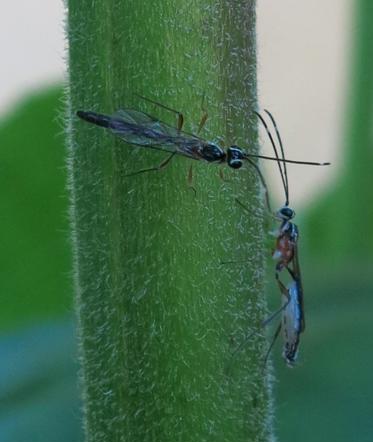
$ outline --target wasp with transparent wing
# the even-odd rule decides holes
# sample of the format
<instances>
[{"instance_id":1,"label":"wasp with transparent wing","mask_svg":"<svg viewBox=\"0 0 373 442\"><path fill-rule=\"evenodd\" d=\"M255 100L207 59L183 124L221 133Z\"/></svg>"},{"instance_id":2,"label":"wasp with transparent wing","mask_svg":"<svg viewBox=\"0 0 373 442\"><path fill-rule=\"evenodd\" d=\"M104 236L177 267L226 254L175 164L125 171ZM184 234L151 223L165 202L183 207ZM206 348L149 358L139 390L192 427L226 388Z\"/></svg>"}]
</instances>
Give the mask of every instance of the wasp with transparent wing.
<instances>
[{"instance_id":1,"label":"wasp with transparent wing","mask_svg":"<svg viewBox=\"0 0 373 442\"><path fill-rule=\"evenodd\" d=\"M281 289L283 300L283 309L281 322L279 326L279 332L282 327L283 339L283 357L289 366L293 366L297 360L299 343L300 339L300 334L304 332L305 328L304 308L303 299L303 290L300 275L290 282L286 289L281 282Z\"/></svg>"},{"instance_id":2,"label":"wasp with transparent wing","mask_svg":"<svg viewBox=\"0 0 373 442\"><path fill-rule=\"evenodd\" d=\"M303 289L298 254L298 245L299 231L297 225L291 221L295 216L295 211L289 205L289 187L286 163L280 160L285 158L283 143L275 120L273 116L269 111L265 110L271 121L275 130L279 147L278 149L271 132L263 116L256 112L266 131L272 146L277 162L285 195L285 204L276 212L275 216L281 223L276 234L276 243L272 256L277 261L275 271L275 275L283 298L282 313L282 320L275 334L270 350L282 328L284 341L283 356L288 365L293 365L297 358L300 335L305 329L304 307L303 300ZM279 278L280 272L286 268L290 276L291 280L287 287L283 283Z\"/></svg>"},{"instance_id":3,"label":"wasp with transparent wing","mask_svg":"<svg viewBox=\"0 0 373 442\"><path fill-rule=\"evenodd\" d=\"M182 113L147 98L139 97L160 107L176 114L178 121L176 128L148 114L138 110L130 109L119 110L114 115L106 115L88 111L77 110L77 116L85 121L110 130L115 135L125 142L130 145L162 151L170 154L159 166L141 170L131 175L146 172L159 170L167 166L175 155L183 156L195 160L201 160L210 163L226 164L233 169L240 169L245 161L258 171L258 166L253 160L258 158L289 163L312 165L326 165L326 163L320 163L292 160L249 153L234 144L225 150L215 143L206 140L196 135L182 131L184 119ZM206 112L199 126L199 130L205 124L207 117Z\"/></svg>"},{"instance_id":4,"label":"wasp with transparent wing","mask_svg":"<svg viewBox=\"0 0 373 442\"><path fill-rule=\"evenodd\" d=\"M285 195L285 204L276 212L275 217L281 223L278 230L275 235L276 237L276 245L273 254L273 258L277 261L276 268L276 278L284 268L291 266L291 274L293 278L297 278L298 274L300 279L300 270L298 260L298 249L297 247L299 235L298 226L291 221L295 216L295 212L289 205L289 188L286 164L280 160L285 158L282 140L273 116L269 111L264 110L271 119L276 132L281 154L281 158L271 133L263 117L258 113L256 113L263 125L267 133L273 148L275 155L279 160L278 165Z\"/></svg>"},{"instance_id":5,"label":"wasp with transparent wing","mask_svg":"<svg viewBox=\"0 0 373 442\"><path fill-rule=\"evenodd\" d=\"M265 366L271 351L281 331L283 336L283 348L282 355L287 365L291 367L295 364L297 359L300 340L300 334L304 331L305 327L303 296L303 291L300 277L292 279L286 287L278 278L278 283L282 296L282 303L281 307L262 322L260 327L265 327L269 324L281 313L281 320L275 332L271 343L267 351L263 361ZM245 346L256 333L256 330L246 337L242 343L236 348L232 355L232 359L229 364L228 368L230 368L234 358Z\"/></svg>"},{"instance_id":6,"label":"wasp with transparent wing","mask_svg":"<svg viewBox=\"0 0 373 442\"><path fill-rule=\"evenodd\" d=\"M285 195L285 204L273 215L269 202L269 198L267 196L267 206L270 213L276 220L280 221L280 225L275 234L276 242L272 256L277 261L275 269L275 276L282 295L282 306L261 323L263 328L281 313L281 321L275 333L271 344L265 358L265 362L281 330L283 335L283 356L288 366L293 366L297 359L301 333L305 331L305 323L302 280L298 255L298 245L299 231L297 225L291 221L295 216L295 211L289 205L289 190L288 177L283 144L277 125L273 116L269 111L265 110L275 129L278 148L266 122L261 114L255 112L263 125L270 140L276 158ZM286 286L280 279L280 274L285 268L290 277L290 283ZM255 332L248 335L235 351L232 356L236 355L253 336ZM259 171L261 181L268 195L267 187L261 172ZM250 213L252 212L236 199L238 204ZM321 163L326 165L331 163Z\"/></svg>"}]
</instances>

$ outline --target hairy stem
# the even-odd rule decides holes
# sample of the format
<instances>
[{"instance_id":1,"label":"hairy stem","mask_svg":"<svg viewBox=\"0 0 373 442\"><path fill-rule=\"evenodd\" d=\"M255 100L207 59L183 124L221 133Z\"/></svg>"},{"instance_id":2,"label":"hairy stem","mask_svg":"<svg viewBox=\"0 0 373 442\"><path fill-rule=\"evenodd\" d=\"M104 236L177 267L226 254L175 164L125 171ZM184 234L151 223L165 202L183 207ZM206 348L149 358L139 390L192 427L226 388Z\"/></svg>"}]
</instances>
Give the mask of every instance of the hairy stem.
<instances>
[{"instance_id":1,"label":"hairy stem","mask_svg":"<svg viewBox=\"0 0 373 442\"><path fill-rule=\"evenodd\" d=\"M265 342L259 328L265 310L262 206L258 176L250 166L238 171L224 171L225 181L219 180L218 167L207 163L193 162L193 184L196 194L187 186L187 172L192 160L176 156L164 171L126 177L130 172L160 164L165 158L163 153L126 145L106 131L78 120L74 113L79 109L110 113L122 107L140 109L176 126L176 115L140 99L137 94L156 100L184 113L186 131L191 132L197 129L204 107L210 117L201 135L208 139L220 138L230 144L236 143L255 153L257 149L256 119L251 110L256 109L255 0L193 0L189 2L162 0L143 2L132 0L68 0L69 75L69 167L72 202L72 225L75 250L76 300L79 322L87 441L194 441L268 441L271 437L268 377L262 365ZM232 360L231 353L252 330L259 330L245 349ZM237 197L254 212L252 218L235 203ZM247 264L220 265L226 259L241 261L247 258Z\"/></svg>"}]
</instances>

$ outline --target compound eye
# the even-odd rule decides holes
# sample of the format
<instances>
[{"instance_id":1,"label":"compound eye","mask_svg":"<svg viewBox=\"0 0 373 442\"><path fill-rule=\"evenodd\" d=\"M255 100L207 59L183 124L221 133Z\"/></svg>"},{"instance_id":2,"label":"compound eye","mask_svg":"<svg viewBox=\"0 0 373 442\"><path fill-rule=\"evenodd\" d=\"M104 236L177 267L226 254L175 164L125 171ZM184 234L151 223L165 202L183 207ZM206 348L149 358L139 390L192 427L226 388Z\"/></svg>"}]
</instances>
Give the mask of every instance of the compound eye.
<instances>
[{"instance_id":1,"label":"compound eye","mask_svg":"<svg viewBox=\"0 0 373 442\"><path fill-rule=\"evenodd\" d=\"M237 146L232 146L227 149L227 156L228 154L227 162L230 167L234 169L238 169L242 167L243 163L242 159L244 158L242 150Z\"/></svg>"},{"instance_id":2,"label":"compound eye","mask_svg":"<svg viewBox=\"0 0 373 442\"><path fill-rule=\"evenodd\" d=\"M237 169L241 168L243 164L241 160L237 159L233 159L229 161L228 164L231 168L236 169Z\"/></svg>"}]
</instances>

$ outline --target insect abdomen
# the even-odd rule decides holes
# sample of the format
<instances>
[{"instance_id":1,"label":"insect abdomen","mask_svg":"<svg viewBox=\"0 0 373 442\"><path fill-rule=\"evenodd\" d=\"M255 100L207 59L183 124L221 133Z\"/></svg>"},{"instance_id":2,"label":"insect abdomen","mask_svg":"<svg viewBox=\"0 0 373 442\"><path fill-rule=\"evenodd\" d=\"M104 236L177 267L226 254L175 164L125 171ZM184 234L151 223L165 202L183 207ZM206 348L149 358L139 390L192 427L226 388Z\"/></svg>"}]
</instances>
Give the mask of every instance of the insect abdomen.
<instances>
[{"instance_id":1,"label":"insect abdomen","mask_svg":"<svg viewBox=\"0 0 373 442\"><path fill-rule=\"evenodd\" d=\"M208 162L221 162L225 161L226 155L224 151L218 146L215 144L211 143L207 143L202 146L202 147L200 151L200 154L203 159Z\"/></svg>"},{"instance_id":2,"label":"insect abdomen","mask_svg":"<svg viewBox=\"0 0 373 442\"><path fill-rule=\"evenodd\" d=\"M108 116L102 114L94 113L96 112L77 111L77 116L82 119L93 124L103 127L107 128L111 128L111 126L112 118Z\"/></svg>"}]
</instances>

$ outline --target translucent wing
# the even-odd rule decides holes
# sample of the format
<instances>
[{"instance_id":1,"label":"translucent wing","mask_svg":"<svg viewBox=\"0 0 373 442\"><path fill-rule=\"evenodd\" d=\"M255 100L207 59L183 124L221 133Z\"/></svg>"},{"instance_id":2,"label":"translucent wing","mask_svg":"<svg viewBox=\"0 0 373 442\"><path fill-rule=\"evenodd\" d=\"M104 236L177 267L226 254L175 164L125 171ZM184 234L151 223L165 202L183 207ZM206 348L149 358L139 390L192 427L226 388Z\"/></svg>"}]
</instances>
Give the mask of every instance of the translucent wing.
<instances>
[{"instance_id":1,"label":"translucent wing","mask_svg":"<svg viewBox=\"0 0 373 442\"><path fill-rule=\"evenodd\" d=\"M293 263L293 271L294 275L297 285L299 300L301 310L302 314L301 323L301 331L302 333L305 329L304 304L303 295L303 289L300 268L297 243L295 246L294 252Z\"/></svg>"},{"instance_id":2,"label":"translucent wing","mask_svg":"<svg viewBox=\"0 0 373 442\"><path fill-rule=\"evenodd\" d=\"M131 109L123 109L116 112L109 120L108 128L116 135L129 144L140 146L153 148L170 152L176 152L187 157L198 159L200 158L200 148L204 141L193 135L179 130L143 112Z\"/></svg>"}]
</instances>

